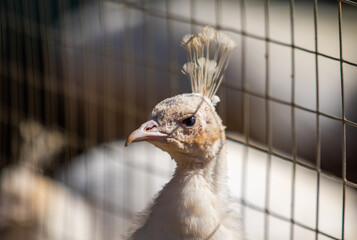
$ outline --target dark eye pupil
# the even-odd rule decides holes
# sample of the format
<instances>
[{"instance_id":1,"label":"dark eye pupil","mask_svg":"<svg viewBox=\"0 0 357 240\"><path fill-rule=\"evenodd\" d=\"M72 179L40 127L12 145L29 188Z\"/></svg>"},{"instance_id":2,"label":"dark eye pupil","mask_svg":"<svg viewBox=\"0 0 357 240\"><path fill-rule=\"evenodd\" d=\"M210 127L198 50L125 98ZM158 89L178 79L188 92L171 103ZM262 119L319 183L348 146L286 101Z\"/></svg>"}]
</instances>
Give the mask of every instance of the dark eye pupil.
<instances>
[{"instance_id":1,"label":"dark eye pupil","mask_svg":"<svg viewBox=\"0 0 357 240\"><path fill-rule=\"evenodd\" d=\"M182 121L182 123L186 126L193 126L195 124L196 120L197 119L193 116L188 118L187 118Z\"/></svg>"}]
</instances>

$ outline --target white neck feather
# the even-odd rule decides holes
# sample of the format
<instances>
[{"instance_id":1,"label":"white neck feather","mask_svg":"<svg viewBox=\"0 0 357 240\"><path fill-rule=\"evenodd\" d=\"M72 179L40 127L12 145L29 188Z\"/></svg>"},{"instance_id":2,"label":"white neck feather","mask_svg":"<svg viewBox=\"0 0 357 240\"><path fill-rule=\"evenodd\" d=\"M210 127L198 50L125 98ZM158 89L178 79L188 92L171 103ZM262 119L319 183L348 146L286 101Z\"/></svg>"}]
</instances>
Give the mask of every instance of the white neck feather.
<instances>
[{"instance_id":1,"label":"white neck feather","mask_svg":"<svg viewBox=\"0 0 357 240\"><path fill-rule=\"evenodd\" d=\"M202 178L206 185L200 187L209 187L213 191L217 193L222 190L225 185L226 179L226 153L225 144L220 144L219 149L213 158L206 162L194 161L192 158L187 161L181 160L176 160L177 166L173 179L169 182L178 182L183 185L188 184L192 184L192 179L198 179Z\"/></svg>"},{"instance_id":2,"label":"white neck feather","mask_svg":"<svg viewBox=\"0 0 357 240\"><path fill-rule=\"evenodd\" d=\"M155 200L148 217L144 226L135 233L133 239L140 239L140 233L144 236L153 236L149 239L174 239L187 239L185 238L205 239L216 231L230 212L231 210L227 196L227 192L225 184L226 180L226 164L225 147L223 146L215 158L205 165L196 165L192 168L182 165L177 166L174 176L171 180L163 189Z\"/></svg>"}]
</instances>

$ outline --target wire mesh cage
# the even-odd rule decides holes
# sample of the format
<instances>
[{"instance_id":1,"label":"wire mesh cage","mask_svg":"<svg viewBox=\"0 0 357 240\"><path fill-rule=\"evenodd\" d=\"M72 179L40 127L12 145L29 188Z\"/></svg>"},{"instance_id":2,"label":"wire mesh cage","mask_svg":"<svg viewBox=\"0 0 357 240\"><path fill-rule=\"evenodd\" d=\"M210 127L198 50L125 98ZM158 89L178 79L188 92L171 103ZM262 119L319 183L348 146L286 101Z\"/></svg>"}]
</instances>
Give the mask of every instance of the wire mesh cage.
<instances>
[{"instance_id":1,"label":"wire mesh cage","mask_svg":"<svg viewBox=\"0 0 357 240\"><path fill-rule=\"evenodd\" d=\"M166 155L145 144L139 144L129 149L123 149L123 139L149 116L150 111L159 101L176 94L190 91L189 82L181 72L181 67L187 58L179 43L185 33L195 33L208 24L228 33L238 44L218 94L222 100L217 109L227 128L228 137L229 183L233 196L241 206L241 213L248 239L356 239L357 205L357 109L357 50L356 39L357 3L351 0L307 1L260 0L250 1L197 0L117 1L74 0L34 1L5 0L0 2L1 19L0 170L0 234L2 239L121 239L134 215L145 207L170 176L174 167Z\"/></svg>"}]
</instances>

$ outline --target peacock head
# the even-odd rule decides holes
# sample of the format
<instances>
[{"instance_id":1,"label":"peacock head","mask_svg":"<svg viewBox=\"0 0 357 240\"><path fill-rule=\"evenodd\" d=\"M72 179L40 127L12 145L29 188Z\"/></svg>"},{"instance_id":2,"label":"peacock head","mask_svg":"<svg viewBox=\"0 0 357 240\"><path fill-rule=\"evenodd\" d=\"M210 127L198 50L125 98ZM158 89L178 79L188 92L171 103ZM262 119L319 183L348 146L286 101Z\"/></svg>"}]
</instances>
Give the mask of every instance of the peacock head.
<instances>
[{"instance_id":1,"label":"peacock head","mask_svg":"<svg viewBox=\"0 0 357 240\"><path fill-rule=\"evenodd\" d=\"M157 147L167 152L177 161L189 160L194 162L207 161L212 158L223 144L225 139L224 127L220 118L216 112L213 103L207 98L200 94L194 93L178 95L164 100L158 104L154 108L148 121L144 123L127 138L126 146L132 142L143 141L147 141L153 144Z\"/></svg>"},{"instance_id":2,"label":"peacock head","mask_svg":"<svg viewBox=\"0 0 357 240\"><path fill-rule=\"evenodd\" d=\"M126 146L132 142L141 141L147 141L167 152L178 162L186 161L193 162L206 162L213 158L222 147L225 139L224 127L220 118L216 112L215 105L220 99L215 95L222 81L232 52L236 45L232 39L224 33L217 31L211 27L204 27L202 33L194 35L189 34L182 37L182 44L188 52L188 62L183 65L182 71L190 78L192 93L179 95L164 100L155 106L151 114L149 121L143 124L129 136L126 142ZM211 54L212 49L216 50Z\"/></svg>"}]
</instances>

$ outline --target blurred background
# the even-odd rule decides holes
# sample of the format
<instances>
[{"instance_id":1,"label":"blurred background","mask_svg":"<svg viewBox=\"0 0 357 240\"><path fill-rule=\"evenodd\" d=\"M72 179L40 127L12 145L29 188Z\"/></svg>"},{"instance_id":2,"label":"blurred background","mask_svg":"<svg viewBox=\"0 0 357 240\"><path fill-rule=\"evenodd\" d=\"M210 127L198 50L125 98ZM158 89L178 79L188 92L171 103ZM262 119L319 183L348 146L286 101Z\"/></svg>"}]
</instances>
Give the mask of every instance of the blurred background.
<instances>
[{"instance_id":1,"label":"blurred background","mask_svg":"<svg viewBox=\"0 0 357 240\"><path fill-rule=\"evenodd\" d=\"M229 183L233 196L241 206L242 215L249 239L356 239L357 205L357 71L357 2L350 0L306 0L302 1L274 0L242 0L238 1L214 0L157 0L153 1L85 0L2 0L0 4L1 29L0 35L0 233L2 239L122 239L136 213L143 210L171 176L174 165L167 155L144 143L139 143L124 149L124 138L147 119L152 108L160 101L171 96L190 91L189 81L181 72L181 67L186 61L186 52L179 44L184 34L200 32L203 26L210 25L227 32L238 43L218 95L222 98L217 109L227 127L229 142Z\"/></svg>"}]
</instances>

